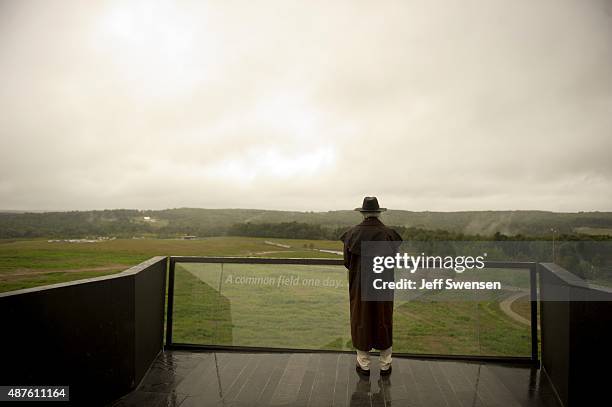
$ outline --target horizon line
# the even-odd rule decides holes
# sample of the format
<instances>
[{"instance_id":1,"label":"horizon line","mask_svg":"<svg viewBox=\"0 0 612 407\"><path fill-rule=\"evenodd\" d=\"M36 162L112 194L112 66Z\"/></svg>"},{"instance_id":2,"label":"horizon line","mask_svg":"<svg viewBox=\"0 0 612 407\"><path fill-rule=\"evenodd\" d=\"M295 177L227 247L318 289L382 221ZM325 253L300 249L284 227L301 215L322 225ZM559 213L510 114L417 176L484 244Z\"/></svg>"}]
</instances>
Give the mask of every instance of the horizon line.
<instances>
[{"instance_id":1,"label":"horizon line","mask_svg":"<svg viewBox=\"0 0 612 407\"><path fill-rule=\"evenodd\" d=\"M84 209L9 209L0 209L0 213L17 213L21 214L32 213L57 213L80 212L110 211L125 210L144 212L150 211L151 212L173 210L188 209L209 210L213 211L234 210L264 211L271 212L286 212L309 213L348 212L354 211L354 209L309 210L271 209L236 207L212 208L186 206L178 207L158 209L124 208ZM590 210L568 211L558 211L542 209L481 209L459 210L424 210L396 209L388 208L386 213L390 212L437 213L455 213L478 212L540 212L560 214L600 213L612 213L612 210Z\"/></svg>"}]
</instances>

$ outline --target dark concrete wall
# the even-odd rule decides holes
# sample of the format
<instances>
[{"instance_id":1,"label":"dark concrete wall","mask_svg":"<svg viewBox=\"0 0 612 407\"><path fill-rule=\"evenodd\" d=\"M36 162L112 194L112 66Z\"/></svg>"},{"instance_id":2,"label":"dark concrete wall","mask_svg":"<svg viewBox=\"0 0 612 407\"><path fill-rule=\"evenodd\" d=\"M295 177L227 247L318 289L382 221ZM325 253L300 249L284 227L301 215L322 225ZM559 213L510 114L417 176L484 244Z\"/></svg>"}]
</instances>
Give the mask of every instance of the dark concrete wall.
<instances>
[{"instance_id":1,"label":"dark concrete wall","mask_svg":"<svg viewBox=\"0 0 612 407\"><path fill-rule=\"evenodd\" d=\"M153 360L163 347L166 288L166 261L157 263L156 267L148 267L135 275L135 364L137 383L144 376Z\"/></svg>"},{"instance_id":2,"label":"dark concrete wall","mask_svg":"<svg viewBox=\"0 0 612 407\"><path fill-rule=\"evenodd\" d=\"M3 354L0 378L2 385L70 385L70 400L90 405L101 405L124 394L137 385L153 360L162 348L167 257L155 257L119 274L5 293L0 294L0 309L3 327L0 342Z\"/></svg>"},{"instance_id":3,"label":"dark concrete wall","mask_svg":"<svg viewBox=\"0 0 612 407\"><path fill-rule=\"evenodd\" d=\"M542 357L542 365L555 387L561 400L567 401L568 397L569 365L570 339L569 329L570 311L569 302L565 301L541 301L540 307L541 341ZM540 290L541 296L548 295L549 291L554 285L567 287L566 284L553 274L540 268Z\"/></svg>"},{"instance_id":4,"label":"dark concrete wall","mask_svg":"<svg viewBox=\"0 0 612 407\"><path fill-rule=\"evenodd\" d=\"M612 364L612 290L590 285L555 264L542 264L539 269L540 279L542 346L542 365L553 384L564 406L598 405L609 396L609 375L608 370Z\"/></svg>"}]
</instances>

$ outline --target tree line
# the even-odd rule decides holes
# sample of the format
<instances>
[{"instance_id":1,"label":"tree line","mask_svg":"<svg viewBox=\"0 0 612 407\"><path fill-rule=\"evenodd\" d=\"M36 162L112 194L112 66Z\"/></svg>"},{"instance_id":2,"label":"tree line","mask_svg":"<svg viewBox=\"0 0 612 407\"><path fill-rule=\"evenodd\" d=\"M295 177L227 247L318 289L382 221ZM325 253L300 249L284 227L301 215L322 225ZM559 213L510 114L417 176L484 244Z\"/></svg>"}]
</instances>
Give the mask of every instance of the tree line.
<instances>
[{"instance_id":1,"label":"tree line","mask_svg":"<svg viewBox=\"0 0 612 407\"><path fill-rule=\"evenodd\" d=\"M79 238L97 236L112 236L120 238L130 238L134 236L142 236L166 238L193 235L202 237L217 236L239 236L325 240L336 240L349 226L323 222L276 221L268 222L253 222L242 220L258 214L251 211L223 212L202 212L196 209L158 211L116 210L39 213L0 213L0 238ZM490 234L472 234L420 225L418 226L392 226L405 240L422 241L515 240L552 240L552 234L533 233L519 234L504 234L498 231ZM594 236L570 232L566 232L554 236L559 240L571 241L590 240L612 240L610 235ZM156 218L156 222L147 222L143 220L147 214Z\"/></svg>"}]
</instances>

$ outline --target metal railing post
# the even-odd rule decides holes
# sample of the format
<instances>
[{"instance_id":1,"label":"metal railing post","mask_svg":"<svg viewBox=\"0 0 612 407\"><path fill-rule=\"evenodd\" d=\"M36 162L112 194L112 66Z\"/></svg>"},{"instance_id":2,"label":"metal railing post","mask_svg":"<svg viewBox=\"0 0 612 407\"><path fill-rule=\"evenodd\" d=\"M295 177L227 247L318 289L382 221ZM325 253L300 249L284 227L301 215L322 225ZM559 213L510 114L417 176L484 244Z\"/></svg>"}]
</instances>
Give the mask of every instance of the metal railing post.
<instances>
[{"instance_id":1,"label":"metal railing post","mask_svg":"<svg viewBox=\"0 0 612 407\"><path fill-rule=\"evenodd\" d=\"M173 313L174 298L175 268L175 260L171 255L169 258L169 270L168 293L167 313L166 318L166 347L171 346L172 344Z\"/></svg>"},{"instance_id":2,"label":"metal railing post","mask_svg":"<svg viewBox=\"0 0 612 407\"><path fill-rule=\"evenodd\" d=\"M529 268L530 274L530 300L531 322L531 359L535 364L539 364L538 334L538 309L537 280L536 276L537 270L537 263L533 263Z\"/></svg>"}]
</instances>

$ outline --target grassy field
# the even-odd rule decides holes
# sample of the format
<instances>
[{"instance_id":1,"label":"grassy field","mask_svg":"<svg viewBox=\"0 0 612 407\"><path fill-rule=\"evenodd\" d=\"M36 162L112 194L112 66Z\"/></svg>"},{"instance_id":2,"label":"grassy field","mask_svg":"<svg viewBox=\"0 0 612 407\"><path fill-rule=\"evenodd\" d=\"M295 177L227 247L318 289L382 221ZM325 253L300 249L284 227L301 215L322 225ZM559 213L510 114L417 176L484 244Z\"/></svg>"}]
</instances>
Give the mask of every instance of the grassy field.
<instances>
[{"instance_id":1,"label":"grassy field","mask_svg":"<svg viewBox=\"0 0 612 407\"><path fill-rule=\"evenodd\" d=\"M344 267L324 266L183 264L177 267L175 291L174 342L315 349L345 350L351 349L348 309L347 276ZM44 240L0 240L0 292L119 272L148 258L159 255L294 257L341 257L317 250L341 250L341 242L332 241L223 237L196 240L131 239L84 243L48 242ZM504 291L497 297L479 301L463 301L446 298L441 302L435 295L424 296L417 301L396 300L394 316L394 349L399 352L451 354L513 355L529 356L529 328L508 317L499 307L499 300L513 293ZM492 271L513 286L523 288L527 282L524 273L509 275L502 270ZM513 304L513 310L524 315L525 304ZM269 242L291 246L287 248L273 245Z\"/></svg>"},{"instance_id":2,"label":"grassy field","mask_svg":"<svg viewBox=\"0 0 612 407\"><path fill-rule=\"evenodd\" d=\"M286 257L338 257L327 253L320 252L314 249L341 250L341 243L333 241L249 238L235 237L216 237L197 240L149 239L121 239L88 243L51 242L45 240L0 240L0 292L81 279L120 272L151 257L161 255L233 256ZM289 249L264 243L268 241L289 245Z\"/></svg>"}]
</instances>

